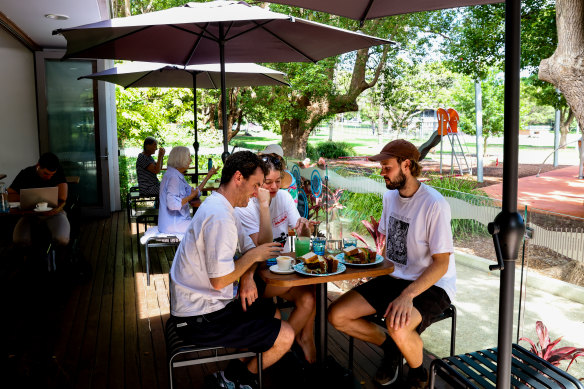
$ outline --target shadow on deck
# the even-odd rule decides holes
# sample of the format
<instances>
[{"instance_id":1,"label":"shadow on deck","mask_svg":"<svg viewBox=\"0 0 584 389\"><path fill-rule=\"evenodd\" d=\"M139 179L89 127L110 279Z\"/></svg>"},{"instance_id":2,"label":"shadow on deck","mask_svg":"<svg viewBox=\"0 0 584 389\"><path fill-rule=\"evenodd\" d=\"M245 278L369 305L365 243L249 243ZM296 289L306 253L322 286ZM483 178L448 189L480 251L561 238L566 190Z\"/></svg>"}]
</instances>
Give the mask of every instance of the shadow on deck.
<instances>
[{"instance_id":1,"label":"shadow on deck","mask_svg":"<svg viewBox=\"0 0 584 389\"><path fill-rule=\"evenodd\" d=\"M10 242L11 231L7 223L3 223L0 244L0 272L2 291L7 305L4 316L3 363L3 387L70 388L168 388L168 380L163 325L169 314L168 289L168 273L173 257L173 250L169 248L152 250L151 285L146 287L145 264L138 259L135 237L135 225L130 229L124 212L116 212L110 218L85 221L80 232L79 245L82 256L92 267L92 278L82 283L77 275L58 264L57 273L48 273L45 265L40 259L30 258L24 261L21 254L12 248ZM381 359L380 349L357 341L355 352L355 374L357 387L370 388L377 387L371 380ZM204 377L222 368L225 364L211 364L203 366L176 369L175 388L203 388ZM298 376L298 371L285 363L302 365L289 354L282 362L266 370L266 388L291 387L289 377ZM344 367L347 363L348 338L329 326L328 353ZM329 300L337 297L334 293L329 293Z\"/></svg>"}]
</instances>

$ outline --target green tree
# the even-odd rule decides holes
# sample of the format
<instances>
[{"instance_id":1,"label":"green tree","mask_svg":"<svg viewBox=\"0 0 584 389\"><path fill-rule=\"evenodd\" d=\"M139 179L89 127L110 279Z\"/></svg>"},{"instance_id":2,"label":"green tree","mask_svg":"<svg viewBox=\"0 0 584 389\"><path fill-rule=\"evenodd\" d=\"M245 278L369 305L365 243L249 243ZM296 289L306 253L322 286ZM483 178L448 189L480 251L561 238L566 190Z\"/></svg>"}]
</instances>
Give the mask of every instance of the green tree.
<instances>
[{"instance_id":1,"label":"green tree","mask_svg":"<svg viewBox=\"0 0 584 389\"><path fill-rule=\"evenodd\" d=\"M482 134L483 140L483 149L486 156L487 142L489 137L499 135L503 133L504 101L504 81L501 72L492 70L486 73L483 82L483 130ZM456 107L460 117L459 128L464 132L472 135L476 135L476 125L474 120L475 114L474 85L474 81L470 76L463 75L457 78L458 82L455 88L454 99Z\"/></svg>"}]
</instances>

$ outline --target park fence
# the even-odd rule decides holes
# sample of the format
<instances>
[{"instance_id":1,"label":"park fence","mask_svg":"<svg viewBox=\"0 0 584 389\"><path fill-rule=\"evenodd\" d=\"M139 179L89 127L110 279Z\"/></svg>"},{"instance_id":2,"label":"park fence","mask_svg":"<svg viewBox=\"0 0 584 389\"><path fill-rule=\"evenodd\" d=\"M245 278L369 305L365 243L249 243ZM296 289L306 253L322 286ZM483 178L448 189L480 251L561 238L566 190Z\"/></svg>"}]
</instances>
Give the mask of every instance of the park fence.
<instances>
[{"instance_id":1,"label":"park fence","mask_svg":"<svg viewBox=\"0 0 584 389\"><path fill-rule=\"evenodd\" d=\"M545 248L553 254L559 255L579 262L584 263L584 219L534 208L523 209L518 210L523 216L530 231L530 250ZM486 226L495 219L501 208L501 200L442 188L436 188L445 198L450 205L453 231L470 234L481 233L486 235ZM325 170L317 167L299 169L302 176L308 179L317 171L323 180L327 175L330 188L342 188L353 193L375 193L381 198L387 190L383 179L378 176L366 177L361 173L349 169L339 168Z\"/></svg>"}]
</instances>

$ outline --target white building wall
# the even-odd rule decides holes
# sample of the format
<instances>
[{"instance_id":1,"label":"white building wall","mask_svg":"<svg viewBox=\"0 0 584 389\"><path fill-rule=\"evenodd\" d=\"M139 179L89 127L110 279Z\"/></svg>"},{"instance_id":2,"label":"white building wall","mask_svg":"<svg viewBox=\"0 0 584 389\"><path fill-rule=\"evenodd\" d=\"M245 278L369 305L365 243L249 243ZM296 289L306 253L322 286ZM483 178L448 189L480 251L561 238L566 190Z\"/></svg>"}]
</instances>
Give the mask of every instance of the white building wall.
<instances>
[{"instance_id":1,"label":"white building wall","mask_svg":"<svg viewBox=\"0 0 584 389\"><path fill-rule=\"evenodd\" d=\"M2 181L9 185L22 168L35 164L39 157L39 149L35 87L34 58L33 53L7 33L0 28L0 172L8 175Z\"/></svg>"}]
</instances>

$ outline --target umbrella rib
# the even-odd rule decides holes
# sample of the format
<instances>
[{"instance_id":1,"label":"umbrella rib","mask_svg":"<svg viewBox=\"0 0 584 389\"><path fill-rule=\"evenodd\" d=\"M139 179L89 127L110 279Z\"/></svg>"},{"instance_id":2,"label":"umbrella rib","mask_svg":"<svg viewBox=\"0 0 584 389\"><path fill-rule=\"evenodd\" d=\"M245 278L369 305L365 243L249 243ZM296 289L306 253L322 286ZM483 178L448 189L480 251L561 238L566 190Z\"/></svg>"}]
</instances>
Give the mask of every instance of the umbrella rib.
<instances>
[{"instance_id":1,"label":"umbrella rib","mask_svg":"<svg viewBox=\"0 0 584 389\"><path fill-rule=\"evenodd\" d=\"M147 71L149 72L146 72L141 76L124 87L124 88L128 88L132 87L138 82L146 77L153 72L151 71Z\"/></svg>"},{"instance_id":2,"label":"umbrella rib","mask_svg":"<svg viewBox=\"0 0 584 389\"><path fill-rule=\"evenodd\" d=\"M315 64L317 61L306 54L285 40L262 25L263 26L259 26L265 31L270 34L274 37L279 40L290 48L298 53Z\"/></svg>"},{"instance_id":3,"label":"umbrella rib","mask_svg":"<svg viewBox=\"0 0 584 389\"><path fill-rule=\"evenodd\" d=\"M211 72L205 72L209 80L210 81L213 88L214 89L218 89L216 84L211 76Z\"/></svg>"},{"instance_id":4,"label":"umbrella rib","mask_svg":"<svg viewBox=\"0 0 584 389\"><path fill-rule=\"evenodd\" d=\"M202 32L200 33L193 31L187 29L176 25L170 25L170 27L172 27L181 31L189 33L201 37L199 38L204 38L215 41L218 41L218 37L215 36L208 31L207 32L206 27L202 28ZM197 23L193 24L198 27L199 27ZM207 27L208 25L210 23L207 23Z\"/></svg>"},{"instance_id":5,"label":"umbrella rib","mask_svg":"<svg viewBox=\"0 0 584 389\"><path fill-rule=\"evenodd\" d=\"M268 21L261 23L259 23L255 21L254 22L256 25L231 37L225 39L228 41L236 38L240 36L248 33L256 29L261 28L265 25L271 22L273 20L268 20Z\"/></svg>"},{"instance_id":6,"label":"umbrella rib","mask_svg":"<svg viewBox=\"0 0 584 389\"><path fill-rule=\"evenodd\" d=\"M185 60L185 65L188 65L194 54L199 44L203 38L203 35L206 31L207 33L207 28L209 23L207 23L202 29L203 33L200 35L199 35L194 44L186 61Z\"/></svg>"},{"instance_id":7,"label":"umbrella rib","mask_svg":"<svg viewBox=\"0 0 584 389\"><path fill-rule=\"evenodd\" d=\"M363 23L368 16L368 15L375 0L369 0L368 4L363 13L360 19L361 24Z\"/></svg>"},{"instance_id":8,"label":"umbrella rib","mask_svg":"<svg viewBox=\"0 0 584 389\"><path fill-rule=\"evenodd\" d=\"M275 77L268 75L270 74L262 73L262 77L263 76L267 78L275 81L281 84L289 87L290 85L289 83L285 82L284 82L280 80Z\"/></svg>"}]
</instances>

